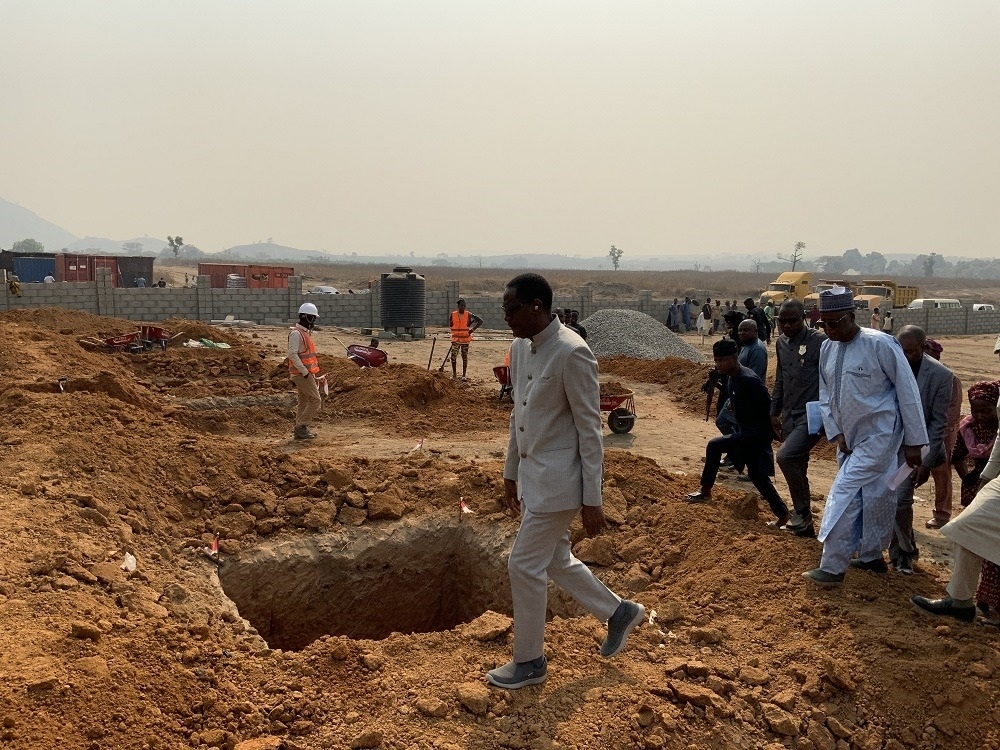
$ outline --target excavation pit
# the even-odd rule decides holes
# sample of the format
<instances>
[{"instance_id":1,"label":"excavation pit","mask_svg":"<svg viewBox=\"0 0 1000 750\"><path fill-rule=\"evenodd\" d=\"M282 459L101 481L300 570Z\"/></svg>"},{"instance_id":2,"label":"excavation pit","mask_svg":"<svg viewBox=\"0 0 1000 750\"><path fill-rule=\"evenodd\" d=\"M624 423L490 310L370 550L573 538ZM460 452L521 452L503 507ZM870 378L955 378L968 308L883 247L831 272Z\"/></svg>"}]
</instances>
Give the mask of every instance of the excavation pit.
<instances>
[{"instance_id":1,"label":"excavation pit","mask_svg":"<svg viewBox=\"0 0 1000 750\"><path fill-rule=\"evenodd\" d=\"M510 614L512 609L506 562L510 539L495 526L480 526L438 516L376 528L362 527L332 534L259 547L227 562L218 572L224 591L270 647L298 651L324 635L341 635L356 639L383 639L395 632L407 634L449 630L489 610Z\"/></svg>"}]
</instances>

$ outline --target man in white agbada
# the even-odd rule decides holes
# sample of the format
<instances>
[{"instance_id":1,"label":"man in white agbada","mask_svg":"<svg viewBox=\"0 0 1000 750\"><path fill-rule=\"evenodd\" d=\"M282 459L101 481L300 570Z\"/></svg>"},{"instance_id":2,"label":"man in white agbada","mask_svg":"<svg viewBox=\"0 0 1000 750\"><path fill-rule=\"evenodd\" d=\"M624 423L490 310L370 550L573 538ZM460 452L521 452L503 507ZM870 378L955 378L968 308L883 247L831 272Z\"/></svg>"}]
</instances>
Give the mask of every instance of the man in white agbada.
<instances>
[{"instance_id":1,"label":"man in white agbada","mask_svg":"<svg viewBox=\"0 0 1000 750\"><path fill-rule=\"evenodd\" d=\"M836 586L843 583L845 571L851 566L880 573L888 570L882 555L892 533L897 499L887 484L897 468L896 456L903 445L907 465L916 468L921 462L920 448L928 442L917 382L897 340L884 333L856 325L852 293L843 287L835 287L819 294L820 320L828 336L820 351L820 404L824 429L829 441L837 444L839 469L828 495L818 537L824 544L820 566L802 575L819 586Z\"/></svg>"}]
</instances>

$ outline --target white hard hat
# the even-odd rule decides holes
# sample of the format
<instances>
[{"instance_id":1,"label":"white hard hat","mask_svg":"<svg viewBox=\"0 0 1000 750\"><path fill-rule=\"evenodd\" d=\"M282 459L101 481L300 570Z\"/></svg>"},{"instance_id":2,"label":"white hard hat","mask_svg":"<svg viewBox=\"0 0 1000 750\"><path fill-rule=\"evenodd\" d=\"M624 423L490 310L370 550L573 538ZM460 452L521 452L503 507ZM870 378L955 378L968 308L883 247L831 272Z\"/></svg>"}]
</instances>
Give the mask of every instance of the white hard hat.
<instances>
[{"instance_id":1,"label":"white hard hat","mask_svg":"<svg viewBox=\"0 0 1000 750\"><path fill-rule=\"evenodd\" d=\"M318 310L315 304L308 302L301 305L298 311L298 315L312 315L318 318L319 316Z\"/></svg>"}]
</instances>

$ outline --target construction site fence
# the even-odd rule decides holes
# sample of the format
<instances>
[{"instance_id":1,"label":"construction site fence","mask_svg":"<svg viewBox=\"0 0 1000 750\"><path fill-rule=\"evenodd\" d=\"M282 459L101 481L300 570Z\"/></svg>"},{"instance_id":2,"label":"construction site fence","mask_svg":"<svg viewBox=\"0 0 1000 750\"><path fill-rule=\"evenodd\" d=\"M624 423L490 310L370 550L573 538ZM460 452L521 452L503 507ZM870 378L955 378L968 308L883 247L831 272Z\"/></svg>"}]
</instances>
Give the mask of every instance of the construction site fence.
<instances>
[{"instance_id":1,"label":"construction site fence","mask_svg":"<svg viewBox=\"0 0 1000 750\"><path fill-rule=\"evenodd\" d=\"M295 320L299 306L307 301L317 305L321 323L351 328L380 327L380 285L375 281L370 293L325 295L303 294L302 277L289 276L287 289L212 288L210 276L196 276L189 287L118 288L113 286L110 269L96 268L96 281L49 283L21 283L18 297L7 286L5 274L0 296L0 311L28 308L51 307L80 310L99 315L144 321L157 321L173 318L191 319L206 322L231 317L261 324L285 324ZM893 332L908 324L918 325L931 335L995 334L1000 331L1000 311L975 311L967 306L954 309L899 309L893 311ZM445 290L427 291L423 326L445 326L459 296L464 297L470 310L484 320L484 327L491 329L507 329L501 309L502 295L461 292L458 281L447 281ZM643 312L665 324L672 299L657 299L647 290L594 300L591 288L583 286L576 293L556 295L553 306L578 310L580 321L599 309L627 309ZM699 311L693 310L692 325ZM859 313L859 321L867 316Z\"/></svg>"}]
</instances>

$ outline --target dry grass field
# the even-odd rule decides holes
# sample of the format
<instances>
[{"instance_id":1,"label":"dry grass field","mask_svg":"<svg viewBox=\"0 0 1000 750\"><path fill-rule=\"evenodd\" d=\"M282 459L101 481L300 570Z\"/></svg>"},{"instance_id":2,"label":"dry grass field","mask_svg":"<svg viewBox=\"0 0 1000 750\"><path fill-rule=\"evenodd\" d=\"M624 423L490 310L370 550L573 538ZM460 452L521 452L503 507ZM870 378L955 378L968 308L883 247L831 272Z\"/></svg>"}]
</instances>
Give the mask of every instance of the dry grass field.
<instances>
[{"instance_id":1,"label":"dry grass field","mask_svg":"<svg viewBox=\"0 0 1000 750\"><path fill-rule=\"evenodd\" d=\"M756 296L775 278L775 274L732 271L603 271L526 269L540 272L547 277L557 291L572 292L587 284L592 285L595 297L605 299L619 297L633 299L639 289L651 289L656 297L710 296L741 300L748 296ZM512 269L491 269L426 266L414 264L414 270L424 275L430 290L444 289L447 280L458 280L464 292L501 293L507 281L519 272ZM897 283L918 286L923 297L953 297L966 301L1000 303L1000 285L997 280L911 277L895 277ZM370 280L391 269L385 266L316 264L295 266L297 272L305 277L307 285L330 284L339 288L365 288Z\"/></svg>"}]
</instances>

